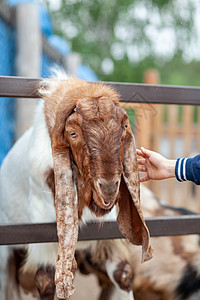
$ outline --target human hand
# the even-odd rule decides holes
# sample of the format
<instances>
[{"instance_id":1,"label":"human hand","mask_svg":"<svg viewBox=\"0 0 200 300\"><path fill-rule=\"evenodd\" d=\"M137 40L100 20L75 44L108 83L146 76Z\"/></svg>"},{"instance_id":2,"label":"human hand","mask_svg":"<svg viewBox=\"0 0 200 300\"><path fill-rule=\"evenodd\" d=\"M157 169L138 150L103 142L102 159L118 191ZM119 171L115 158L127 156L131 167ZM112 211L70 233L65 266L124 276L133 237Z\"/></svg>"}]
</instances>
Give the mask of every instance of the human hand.
<instances>
[{"instance_id":1,"label":"human hand","mask_svg":"<svg viewBox=\"0 0 200 300\"><path fill-rule=\"evenodd\" d=\"M156 152L141 147L141 150L137 148L137 154L143 158L143 159L139 158L137 159L138 163L138 170L142 172L146 172L146 175L140 178L141 183L142 182L147 181L151 179L158 180L174 177L175 177L175 168L176 160L169 160L164 157L160 154Z\"/></svg>"}]
</instances>

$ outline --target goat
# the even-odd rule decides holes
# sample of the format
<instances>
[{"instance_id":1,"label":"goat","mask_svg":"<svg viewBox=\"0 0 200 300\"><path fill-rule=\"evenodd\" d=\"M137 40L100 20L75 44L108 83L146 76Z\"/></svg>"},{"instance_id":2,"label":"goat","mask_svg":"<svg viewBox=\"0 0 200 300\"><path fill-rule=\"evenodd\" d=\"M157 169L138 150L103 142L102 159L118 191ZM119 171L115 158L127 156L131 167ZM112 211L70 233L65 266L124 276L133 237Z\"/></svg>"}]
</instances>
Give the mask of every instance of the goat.
<instances>
[{"instance_id":1,"label":"goat","mask_svg":"<svg viewBox=\"0 0 200 300\"><path fill-rule=\"evenodd\" d=\"M200 299L200 270L199 235L190 235L188 236L154 237L150 239L154 250L154 259L144 264L140 264L138 248L131 244L126 240L112 240L92 242L90 246L86 249L78 249L76 252L77 260L80 271L85 274L94 273L98 278L103 290L100 297L100 300L108 299L108 295L110 295L113 283L110 278L121 271L118 282L115 280L115 284L120 289L127 293L132 288L135 300L196 300ZM141 194L144 217L167 216L173 216L182 214L183 210L171 207L159 201L150 190L141 185ZM113 272L112 276L107 266L107 257L112 257Z\"/></svg>"},{"instance_id":2,"label":"goat","mask_svg":"<svg viewBox=\"0 0 200 300\"><path fill-rule=\"evenodd\" d=\"M142 261L149 260L152 256L152 249L149 243L149 233L145 223L141 209L135 143L126 112L119 105L119 95L110 87L102 83L90 83L74 78L66 80L53 79L43 80L39 88L39 92L44 101L38 105L33 126L20 138L8 154L3 163L0 175L0 222L25 223L57 222L58 244L31 244L25 247L26 258L24 263L17 274L17 280L25 290L35 290L35 286L37 286L41 299L53 299L55 287L52 283L55 271L56 296L61 299L67 298L74 293L73 279L76 265L74 256L78 235L78 225L82 220L89 221L96 218L100 219L111 211L117 203L118 213L117 222L122 233L131 243L142 246ZM2 300L10 298L6 295L6 282L9 276L8 267L11 256L20 260L22 255L16 251L15 247L5 247L0 249ZM46 202L44 194L48 192L51 203ZM31 279L27 284L26 279L35 276L35 284ZM87 213L88 209L91 213Z\"/></svg>"}]
</instances>

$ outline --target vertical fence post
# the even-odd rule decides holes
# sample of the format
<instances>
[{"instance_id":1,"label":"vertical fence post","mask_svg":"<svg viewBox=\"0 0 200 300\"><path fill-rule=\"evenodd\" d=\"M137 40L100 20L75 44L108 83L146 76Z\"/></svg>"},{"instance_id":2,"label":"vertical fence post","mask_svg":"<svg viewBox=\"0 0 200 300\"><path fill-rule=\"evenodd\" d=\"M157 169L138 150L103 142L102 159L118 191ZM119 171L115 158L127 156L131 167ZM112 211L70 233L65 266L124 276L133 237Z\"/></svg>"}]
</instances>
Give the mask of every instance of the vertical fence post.
<instances>
[{"instance_id":1,"label":"vertical fence post","mask_svg":"<svg viewBox=\"0 0 200 300\"><path fill-rule=\"evenodd\" d=\"M16 67L18 76L29 77L40 77L41 73L41 61L42 43L40 27L39 10L38 4L34 3L19 3L16 8L16 20L17 42L17 52ZM29 100L27 103L27 99L17 99L16 120L16 139L20 137L30 126L32 122L36 103L36 100Z\"/></svg>"},{"instance_id":2,"label":"vertical fence post","mask_svg":"<svg viewBox=\"0 0 200 300\"><path fill-rule=\"evenodd\" d=\"M153 145L154 122L155 122L154 118L158 115L157 106L158 105L154 106L148 103L148 99L146 99L147 103L148 104L142 104L142 109L143 107L144 112L142 113L143 117L139 119L139 129L137 137L139 147L143 146L149 149L152 149ZM158 84L160 80L159 77L159 72L155 69L150 69L145 72L144 77L144 82L148 84ZM150 186L154 184L151 182L147 182L144 184L148 187L152 187Z\"/></svg>"},{"instance_id":3,"label":"vertical fence post","mask_svg":"<svg viewBox=\"0 0 200 300\"><path fill-rule=\"evenodd\" d=\"M149 147L154 151L160 152L161 139L163 122L163 105L157 104L158 105L154 105L154 114L151 114L149 120L150 137L149 138ZM144 80L146 84L159 84L160 82L160 75L157 69L150 69L145 72ZM159 196L160 186L160 182L158 181L151 181L150 186L150 187L154 192L157 196Z\"/></svg>"},{"instance_id":4,"label":"vertical fence post","mask_svg":"<svg viewBox=\"0 0 200 300\"><path fill-rule=\"evenodd\" d=\"M150 148L151 144L151 135L152 131L151 126L152 128L151 112L149 109L149 104L142 104L140 108L140 110L142 110L140 114L140 118L138 120L138 125L139 131L137 135L138 144L140 147L143 146L147 148ZM147 83L156 83L151 81L153 77L152 75L154 70L149 70L145 72L144 77L144 82Z\"/></svg>"}]
</instances>

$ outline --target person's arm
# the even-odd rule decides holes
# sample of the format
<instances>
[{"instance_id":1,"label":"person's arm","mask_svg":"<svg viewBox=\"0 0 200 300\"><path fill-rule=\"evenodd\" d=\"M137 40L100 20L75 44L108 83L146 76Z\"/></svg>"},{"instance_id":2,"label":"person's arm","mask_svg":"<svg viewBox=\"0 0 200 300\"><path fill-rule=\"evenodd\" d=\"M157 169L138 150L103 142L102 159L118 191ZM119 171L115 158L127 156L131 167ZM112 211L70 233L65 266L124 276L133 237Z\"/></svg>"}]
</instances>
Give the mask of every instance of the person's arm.
<instances>
[{"instance_id":1,"label":"person's arm","mask_svg":"<svg viewBox=\"0 0 200 300\"><path fill-rule=\"evenodd\" d=\"M146 175L140 178L140 182L146 181L152 179L158 180L170 178L175 177L179 181L187 181L185 180L191 181L200 186L200 154L192 158L179 158L176 160L171 160L167 159L158 153L141 147L141 150L137 149L137 154L143 158L138 158L138 170L142 172L146 172Z\"/></svg>"},{"instance_id":2,"label":"person's arm","mask_svg":"<svg viewBox=\"0 0 200 300\"><path fill-rule=\"evenodd\" d=\"M141 150L137 149L137 154L143 158L138 158L138 170L142 172L146 172L146 176L141 177L140 180L141 182L146 181L151 179L158 180L174 177L175 177L175 170L176 160L171 160L167 159L158 153L141 147Z\"/></svg>"},{"instance_id":3,"label":"person's arm","mask_svg":"<svg viewBox=\"0 0 200 300\"><path fill-rule=\"evenodd\" d=\"M185 180L193 181L195 184L200 185L200 155L198 155L193 158L181 158L177 159L176 165L175 168L175 173L177 180L181 181L187 181Z\"/></svg>"}]
</instances>

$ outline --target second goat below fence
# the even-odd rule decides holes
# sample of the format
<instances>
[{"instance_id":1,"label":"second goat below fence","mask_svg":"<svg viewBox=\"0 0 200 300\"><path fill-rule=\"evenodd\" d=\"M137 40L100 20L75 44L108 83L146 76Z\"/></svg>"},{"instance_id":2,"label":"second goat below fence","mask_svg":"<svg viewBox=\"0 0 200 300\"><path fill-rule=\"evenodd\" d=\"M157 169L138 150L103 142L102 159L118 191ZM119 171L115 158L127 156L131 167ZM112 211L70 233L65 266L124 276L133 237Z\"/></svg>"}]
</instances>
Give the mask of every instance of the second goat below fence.
<instances>
[{"instance_id":1,"label":"second goat below fence","mask_svg":"<svg viewBox=\"0 0 200 300\"><path fill-rule=\"evenodd\" d=\"M87 249L81 249L82 242L80 242L80 249L76 251L77 260L80 272L84 274L95 274L102 288L99 300L110 299L113 292L113 283L119 294L124 295L121 299L129 299L130 291L133 291L134 299L137 300L200 300L200 258L199 235L188 235L186 236L157 237L151 238L151 242L154 249L154 255L153 259L143 264L140 261L140 255L138 247L131 244L126 240L111 240L91 242ZM180 215L184 212L189 214L189 211L171 206L159 201L150 190L141 185L141 195L144 217L171 216L176 216ZM109 272L112 268L113 273Z\"/></svg>"}]
</instances>

